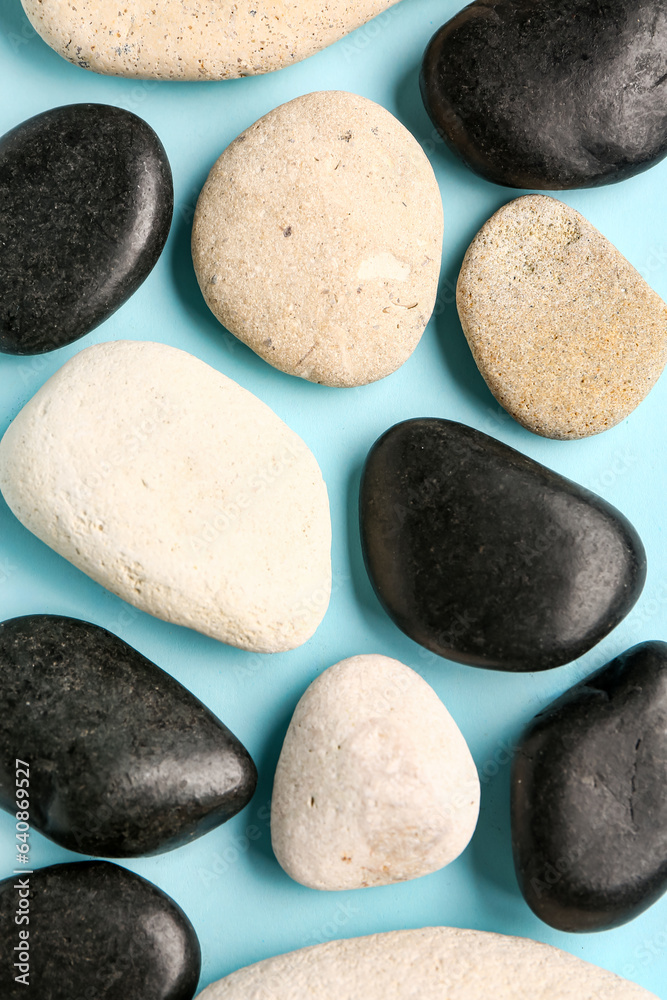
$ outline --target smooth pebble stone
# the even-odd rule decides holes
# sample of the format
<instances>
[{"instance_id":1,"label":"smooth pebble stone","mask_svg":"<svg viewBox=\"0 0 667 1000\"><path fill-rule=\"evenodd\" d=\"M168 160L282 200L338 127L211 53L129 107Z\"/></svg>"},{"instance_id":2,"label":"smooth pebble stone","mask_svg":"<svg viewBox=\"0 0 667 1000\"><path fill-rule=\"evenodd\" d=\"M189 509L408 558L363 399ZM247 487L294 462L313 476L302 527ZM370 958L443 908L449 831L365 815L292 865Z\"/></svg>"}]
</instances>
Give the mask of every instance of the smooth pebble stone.
<instances>
[{"instance_id":1,"label":"smooth pebble stone","mask_svg":"<svg viewBox=\"0 0 667 1000\"><path fill-rule=\"evenodd\" d=\"M385 108L354 94L330 91L307 94L271 111L233 141L214 165L197 203L192 236L193 259L200 287L209 307L224 326L270 364L288 373L331 386L357 386L391 375L412 354L433 311L440 269L443 231L442 201L431 165L415 138Z\"/></svg>"},{"instance_id":2,"label":"smooth pebble stone","mask_svg":"<svg viewBox=\"0 0 667 1000\"><path fill-rule=\"evenodd\" d=\"M550 438L571 439L597 434L625 419L651 390L667 362L667 306L612 244L573 208L544 195L531 195L514 200L496 212L475 237L464 258L457 286L457 305L462 326L477 365L494 397L517 421L531 431Z\"/></svg>"},{"instance_id":3,"label":"smooth pebble stone","mask_svg":"<svg viewBox=\"0 0 667 1000\"><path fill-rule=\"evenodd\" d=\"M654 641L637 645L564 694L534 719L522 738L512 769L512 834L517 875L523 895L538 917L557 929L568 932L604 930L628 922L653 904L667 887L667 643Z\"/></svg>"},{"instance_id":4,"label":"smooth pebble stone","mask_svg":"<svg viewBox=\"0 0 667 1000\"><path fill-rule=\"evenodd\" d=\"M421 92L427 111L442 137L469 167L488 180L511 187L555 190L596 186L626 179L657 163L667 152L667 8L662 0L617 0L603 5L596 0L561 0L555 8L550 0L476 0L437 31L425 52L421 75Z\"/></svg>"},{"instance_id":5,"label":"smooth pebble stone","mask_svg":"<svg viewBox=\"0 0 667 1000\"><path fill-rule=\"evenodd\" d=\"M437 418L410 419L389 429L370 450L362 478L360 505L362 545L368 573L378 596L391 618L408 636L439 655L467 664L500 670L535 671L555 667L578 658L608 634L632 608L642 589L646 572L645 550L634 528L618 511L602 499L502 443L470 427Z\"/></svg>"},{"instance_id":6,"label":"smooth pebble stone","mask_svg":"<svg viewBox=\"0 0 667 1000\"><path fill-rule=\"evenodd\" d=\"M197 699L169 675L110 632L86 622L51 615L33 615L0 623L0 684L4 709L0 717L0 754L10 764L18 752L30 764L30 825L62 846L85 854L109 857L128 857L161 852L186 844L231 818L250 801L258 778L251 757L234 735ZM16 768L0 767L0 805L13 814L16 810Z\"/></svg>"},{"instance_id":7,"label":"smooth pebble stone","mask_svg":"<svg viewBox=\"0 0 667 1000\"><path fill-rule=\"evenodd\" d=\"M388 996L395 1000L490 1000L538 1000L659 1000L654 995L632 983L551 946L523 938L456 928L432 927L422 929L394 931L370 936L334 941L264 960L240 970L206 988L200 995L201 1000L253 1000L268 993L277 1000L360 1000L385 1000Z\"/></svg>"},{"instance_id":8,"label":"smooth pebble stone","mask_svg":"<svg viewBox=\"0 0 667 1000\"><path fill-rule=\"evenodd\" d=\"M473 835L479 811L480 786L476 768L462 733L432 688L413 669L382 655L358 655L330 667L313 682L298 703L288 730L277 767L271 805L271 832L274 851L280 864L293 879L314 889L340 890L388 884L418 877L439 870L460 855Z\"/></svg>"},{"instance_id":9,"label":"smooth pebble stone","mask_svg":"<svg viewBox=\"0 0 667 1000\"><path fill-rule=\"evenodd\" d=\"M199 944L193 926L178 905L160 889L132 872L103 860L53 865L28 874L14 875L0 883L0 975L3 985L3 1000L33 997L37 1000L133 1000L191 1000L199 980L201 959ZM20 897L17 884L29 880L29 924L16 925L15 916ZM17 955L16 946L28 943L28 985L15 979L25 973L12 967ZM19 937L21 929L30 932L27 942Z\"/></svg>"},{"instance_id":10,"label":"smooth pebble stone","mask_svg":"<svg viewBox=\"0 0 667 1000\"><path fill-rule=\"evenodd\" d=\"M318 3L313 0L286 0L278 6L265 0L255 0L242 6L230 0L200 0L195 4L164 0L157 6L154 0L136 0L124 7L112 0L77 0L76 5L54 0L21 0L33 27L52 48L72 63L99 73L148 79L213 80L248 76L279 69L316 53L389 8L397 0L328 0ZM354 59L359 58L361 49L353 48Z\"/></svg>"},{"instance_id":11,"label":"smooth pebble stone","mask_svg":"<svg viewBox=\"0 0 667 1000\"><path fill-rule=\"evenodd\" d=\"M76 104L47 111L17 126L0 140L0 351L16 355L38 354L70 344L104 321L137 290L158 261L169 232L173 206L173 190L170 166L160 140L147 123L128 111L106 105Z\"/></svg>"},{"instance_id":12,"label":"smooth pebble stone","mask_svg":"<svg viewBox=\"0 0 667 1000\"><path fill-rule=\"evenodd\" d=\"M11 510L28 529L103 586L141 610L241 648L262 652L284 651L302 644L312 635L327 609L331 586L330 544L331 532L327 492L317 462L303 441L255 396L195 357L162 343L119 341L89 347L67 362L20 411L0 442L0 489Z\"/></svg>"}]
</instances>

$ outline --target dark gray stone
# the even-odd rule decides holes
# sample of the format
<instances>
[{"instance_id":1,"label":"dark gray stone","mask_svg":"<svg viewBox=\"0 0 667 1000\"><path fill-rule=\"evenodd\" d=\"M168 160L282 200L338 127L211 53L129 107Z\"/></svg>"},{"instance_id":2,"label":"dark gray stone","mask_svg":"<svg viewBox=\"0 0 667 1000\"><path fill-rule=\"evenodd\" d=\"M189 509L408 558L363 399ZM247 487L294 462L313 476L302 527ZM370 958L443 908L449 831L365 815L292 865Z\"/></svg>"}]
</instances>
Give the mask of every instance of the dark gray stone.
<instances>
[{"instance_id":1,"label":"dark gray stone","mask_svg":"<svg viewBox=\"0 0 667 1000\"><path fill-rule=\"evenodd\" d=\"M370 450L362 479L360 505L362 546L369 575L379 598L393 620L410 638L446 658L477 666L514 671L537 671L564 664L582 655L612 630L632 608L643 587L646 569L644 549L635 530L621 514L602 499L479 431L447 420L427 418L404 421L387 431Z\"/></svg>"},{"instance_id":2,"label":"dark gray stone","mask_svg":"<svg viewBox=\"0 0 667 1000\"><path fill-rule=\"evenodd\" d=\"M80 620L37 614L0 623L0 807L15 813L15 757L30 765L30 825L67 849L107 857L128 857L163 852L189 842L229 819L247 804L255 790L257 774L252 759L239 741L205 706L173 678L110 632Z\"/></svg>"},{"instance_id":3,"label":"dark gray stone","mask_svg":"<svg viewBox=\"0 0 667 1000\"><path fill-rule=\"evenodd\" d=\"M0 352L29 356L69 345L101 323L135 292L157 262L169 233L173 207L172 175L164 148L154 131L141 119L127 111L106 105L76 104L45 111L16 127L0 139Z\"/></svg>"},{"instance_id":4,"label":"dark gray stone","mask_svg":"<svg viewBox=\"0 0 667 1000\"><path fill-rule=\"evenodd\" d=\"M48 866L29 875L21 874L0 882L0 979L3 1000L31 997L37 1000L191 1000L197 986L201 961L199 942L191 923L177 904L150 882L125 869L103 860ZM16 910L29 916L29 922L15 923ZM27 984L16 979L27 974ZM19 960L27 954L28 963Z\"/></svg>"},{"instance_id":5,"label":"dark gray stone","mask_svg":"<svg viewBox=\"0 0 667 1000\"><path fill-rule=\"evenodd\" d=\"M667 888L667 643L654 641L637 645L562 696L534 719L523 736L513 764L511 818L515 865L522 894L537 916L560 931L597 931L619 926L649 908Z\"/></svg>"},{"instance_id":6,"label":"dark gray stone","mask_svg":"<svg viewBox=\"0 0 667 1000\"><path fill-rule=\"evenodd\" d=\"M658 162L667 152L667 0L478 0L461 11L435 34L424 55L420 85L426 109L443 138L468 166L488 180L511 187L555 190L595 186L626 179Z\"/></svg>"}]
</instances>

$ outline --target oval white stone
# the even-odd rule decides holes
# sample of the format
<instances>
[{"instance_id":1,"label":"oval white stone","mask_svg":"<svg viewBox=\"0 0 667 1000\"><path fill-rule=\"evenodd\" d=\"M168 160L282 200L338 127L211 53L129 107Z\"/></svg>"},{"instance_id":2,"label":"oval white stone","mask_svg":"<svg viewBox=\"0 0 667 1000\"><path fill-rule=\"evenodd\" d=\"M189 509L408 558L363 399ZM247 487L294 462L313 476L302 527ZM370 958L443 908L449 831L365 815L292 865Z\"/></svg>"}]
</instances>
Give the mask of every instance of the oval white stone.
<instances>
[{"instance_id":1,"label":"oval white stone","mask_svg":"<svg viewBox=\"0 0 667 1000\"><path fill-rule=\"evenodd\" d=\"M297 705L284 742L275 777L271 811L271 828L274 853L285 871L297 881L312 888L336 890L382 885L419 877L444 867L462 852L475 830L479 809L480 787L475 765L462 734L435 692L416 672L396 660L380 655L361 655L346 659L323 672L309 687Z\"/></svg>"},{"instance_id":2,"label":"oval white stone","mask_svg":"<svg viewBox=\"0 0 667 1000\"><path fill-rule=\"evenodd\" d=\"M158 343L122 341L91 346L67 362L19 413L0 442L0 489L11 510L30 531L106 588L147 613L245 649L269 653L294 648L310 638L327 608L330 591L330 522L326 489L316 460L303 441L261 401L221 373L183 351Z\"/></svg>"},{"instance_id":3,"label":"oval white stone","mask_svg":"<svg viewBox=\"0 0 667 1000\"><path fill-rule=\"evenodd\" d=\"M199 1000L318 1000L489 1000L659 1000L652 993L632 983L551 946L523 938L456 928L437 927L414 930L403 930L318 945L268 959L242 969L209 986L199 994Z\"/></svg>"},{"instance_id":4,"label":"oval white stone","mask_svg":"<svg viewBox=\"0 0 667 1000\"><path fill-rule=\"evenodd\" d=\"M104 74L152 79L204 80L234 78L273 71L310 56L392 6L398 0L279 0L251 0L243 5L233 0L135 0L125 4L110 0L22 0L26 15L42 38L64 58L77 65ZM361 48L355 50L355 57L360 57Z\"/></svg>"},{"instance_id":5,"label":"oval white stone","mask_svg":"<svg viewBox=\"0 0 667 1000\"><path fill-rule=\"evenodd\" d=\"M434 308L441 263L443 232L442 201L433 169L414 136L384 108L365 98L345 92L327 91L304 95L271 111L233 141L214 164L199 198L193 224L192 245L194 266L205 301L222 324L267 362L287 373L329 386L346 387L366 384L392 374L415 350Z\"/></svg>"}]
</instances>

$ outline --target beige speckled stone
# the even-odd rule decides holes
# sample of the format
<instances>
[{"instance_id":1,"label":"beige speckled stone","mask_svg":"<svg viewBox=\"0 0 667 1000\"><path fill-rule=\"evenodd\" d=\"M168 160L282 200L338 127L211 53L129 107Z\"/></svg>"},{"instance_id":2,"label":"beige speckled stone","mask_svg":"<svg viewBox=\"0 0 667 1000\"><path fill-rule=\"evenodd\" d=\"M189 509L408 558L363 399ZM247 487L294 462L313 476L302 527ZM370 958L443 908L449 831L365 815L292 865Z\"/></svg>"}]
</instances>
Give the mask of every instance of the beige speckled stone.
<instances>
[{"instance_id":1,"label":"beige speckled stone","mask_svg":"<svg viewBox=\"0 0 667 1000\"><path fill-rule=\"evenodd\" d=\"M560 439L579 438L599 433L623 420L646 396L667 364L667 307L621 253L578 212L557 200L541 195L529 195L506 204L483 226L467 251L458 281L457 302L461 322L478 367L495 398L520 424L543 436Z\"/></svg>"},{"instance_id":2,"label":"beige speckled stone","mask_svg":"<svg viewBox=\"0 0 667 1000\"><path fill-rule=\"evenodd\" d=\"M479 809L480 787L476 768L462 733L432 688L417 673L396 660L380 655L360 655L342 661L325 671L310 685L298 704L287 733L276 772L271 809L272 843L277 859L291 878L314 889L339 890L384 885L418 877L445 867L463 851L475 830Z\"/></svg>"},{"instance_id":3,"label":"beige speckled stone","mask_svg":"<svg viewBox=\"0 0 667 1000\"><path fill-rule=\"evenodd\" d=\"M334 941L270 958L240 970L209 986L199 996L199 1000L337 1000L513 1000L659 1000L651 992L549 945L527 939L471 930L436 927L416 930L402 930L346 940Z\"/></svg>"},{"instance_id":4,"label":"beige speckled stone","mask_svg":"<svg viewBox=\"0 0 667 1000\"><path fill-rule=\"evenodd\" d=\"M395 371L413 352L433 311L440 268L443 228L441 199L432 168L417 141L388 111L371 101L349 93L332 91L308 94L273 110L238 137L217 160L200 195L194 222L192 242L194 265L204 297L219 321L264 359L283 371L331 386L353 386L375 381Z\"/></svg>"},{"instance_id":5,"label":"beige speckled stone","mask_svg":"<svg viewBox=\"0 0 667 1000\"><path fill-rule=\"evenodd\" d=\"M316 53L393 5L398 0L250 0L240 3L228 0L57 0L21 0L28 17L40 36L63 57L75 64L99 73L148 79L211 80L241 77L279 69Z\"/></svg>"},{"instance_id":6,"label":"beige speckled stone","mask_svg":"<svg viewBox=\"0 0 667 1000\"><path fill-rule=\"evenodd\" d=\"M323 617L330 595L330 521L326 489L316 460L303 441L255 396L201 361L180 350L158 343L120 341L92 346L70 359L21 410L0 441L0 489L11 510L31 532L106 588L143 611L170 622L186 626L240 648L266 653L290 649L308 640Z\"/></svg>"}]
</instances>

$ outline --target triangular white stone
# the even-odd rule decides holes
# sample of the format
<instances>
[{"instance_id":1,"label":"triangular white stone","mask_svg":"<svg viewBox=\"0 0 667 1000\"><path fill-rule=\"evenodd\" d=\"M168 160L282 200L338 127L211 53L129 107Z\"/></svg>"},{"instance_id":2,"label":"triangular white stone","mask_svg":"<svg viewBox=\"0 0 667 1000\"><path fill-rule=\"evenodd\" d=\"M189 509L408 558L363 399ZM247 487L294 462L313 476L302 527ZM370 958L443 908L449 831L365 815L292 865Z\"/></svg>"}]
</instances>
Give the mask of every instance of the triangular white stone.
<instances>
[{"instance_id":1,"label":"triangular white stone","mask_svg":"<svg viewBox=\"0 0 667 1000\"><path fill-rule=\"evenodd\" d=\"M387 884L415 878L437 870L454 860L463 850L474 832L479 808L480 787L475 765L461 731L433 690L413 669L382 655L363 655L346 659L328 669L313 682L299 701L286 736L275 776L271 816L272 841L277 860L293 879L312 888L336 890Z\"/></svg>"}]
</instances>

